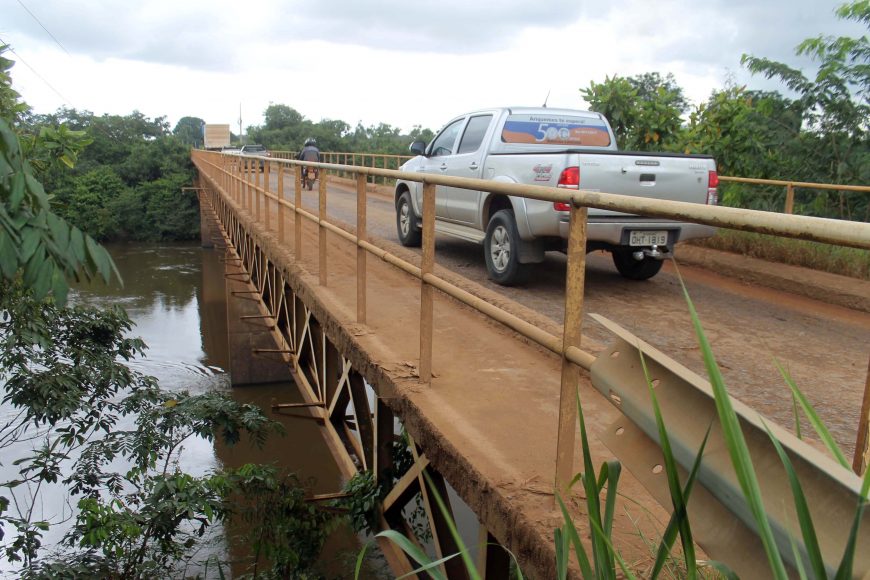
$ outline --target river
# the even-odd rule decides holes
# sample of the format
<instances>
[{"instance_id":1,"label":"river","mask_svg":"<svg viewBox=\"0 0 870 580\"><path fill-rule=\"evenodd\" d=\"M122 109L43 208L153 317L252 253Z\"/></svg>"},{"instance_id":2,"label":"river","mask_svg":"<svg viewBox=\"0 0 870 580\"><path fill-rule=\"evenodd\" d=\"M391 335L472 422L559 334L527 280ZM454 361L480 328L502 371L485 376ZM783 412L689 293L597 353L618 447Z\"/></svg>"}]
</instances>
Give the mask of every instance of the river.
<instances>
[{"instance_id":1,"label":"river","mask_svg":"<svg viewBox=\"0 0 870 580\"><path fill-rule=\"evenodd\" d=\"M231 388L229 381L225 284L219 250L201 249L198 244L126 244L107 246L123 279L123 286L90 285L75 287L69 300L74 303L101 306L120 305L135 323L133 334L142 338L148 346L146 355L129 363L135 370L156 377L164 389L198 393L214 390L226 392L239 402L259 404L268 415L283 424L287 435L274 437L262 449L245 443L230 447L199 439L187 442L178 460L182 469L196 475L249 463L270 463L297 473L311 493L341 492L344 481L314 421L273 415L268 410L271 402L301 402L301 397L292 382ZM323 552L318 572L328 578L351 577L361 542L345 526L333 533ZM65 501L66 495L62 490L47 489L40 509L46 519L66 522L52 527L44 538L44 546L58 544L76 510ZM205 549L199 553L186 573L203 573L204 567L195 562L216 557L237 561L243 559L248 546L234 544L218 526ZM6 460L0 466L0 475L12 480L15 468ZM381 563L372 561L365 577L380 576ZM0 571L9 574L16 568L8 562L0 559ZM234 576L243 572L244 564L235 564L232 570ZM22 449L6 449L7 459ZM217 570L212 565L208 576L217 577Z\"/></svg>"}]
</instances>

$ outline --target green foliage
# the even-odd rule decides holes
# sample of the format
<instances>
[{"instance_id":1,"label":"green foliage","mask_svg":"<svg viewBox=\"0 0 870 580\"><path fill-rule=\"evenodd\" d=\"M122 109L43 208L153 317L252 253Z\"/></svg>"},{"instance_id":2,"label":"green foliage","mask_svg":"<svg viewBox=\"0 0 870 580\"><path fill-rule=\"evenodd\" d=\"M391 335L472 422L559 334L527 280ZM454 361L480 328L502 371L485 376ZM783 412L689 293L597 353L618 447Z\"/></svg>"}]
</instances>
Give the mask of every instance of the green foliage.
<instances>
[{"instance_id":1,"label":"green foliage","mask_svg":"<svg viewBox=\"0 0 870 580\"><path fill-rule=\"evenodd\" d=\"M305 491L294 474L280 474L275 467L249 464L227 474L223 479L227 487L228 508L232 510L232 517L249 527L250 532L243 538L253 551L252 562L245 577L286 578L304 578L314 565L329 533L335 525L334 516L305 500ZM259 569L264 560L269 564L265 573Z\"/></svg>"},{"instance_id":2,"label":"green foliage","mask_svg":"<svg viewBox=\"0 0 870 580\"><path fill-rule=\"evenodd\" d=\"M177 457L184 443L195 437L209 441L219 437L229 444L238 442L243 432L257 444L280 428L254 406L238 404L215 392L198 395L160 390L155 380L130 369L127 363L144 352L142 340L128 337L132 324L123 311L78 307L66 308L38 300L20 283L3 283L0 302L0 380L5 386L3 402L16 411L0 431L0 449L22 440L31 440L30 451L13 462L19 467L15 479L0 482L3 498L0 520L7 534L2 548L7 561L20 561L35 575L44 568L38 563L43 533L58 522L37 517L41 488L55 483L69 494L68 503L79 506L74 526L66 534L59 558L78 567L111 570L110 576L129 578L164 575L183 556L190 552L208 527L227 518L227 497L236 490L221 473L195 477L180 470ZM50 576L57 562L48 557L44 577Z\"/></svg>"},{"instance_id":3,"label":"green foliage","mask_svg":"<svg viewBox=\"0 0 870 580\"><path fill-rule=\"evenodd\" d=\"M11 76L10 72L15 62L2 55L11 48L6 43L0 46L0 118L6 119L10 124L14 126L21 122L24 116L29 112L30 108L24 103L20 101L20 94L12 88Z\"/></svg>"},{"instance_id":4,"label":"green foliage","mask_svg":"<svg viewBox=\"0 0 870 580\"><path fill-rule=\"evenodd\" d=\"M315 138L321 151L336 151L361 153L368 152L386 154L407 154L410 143L418 139L429 141L435 136L431 130L415 126L409 135L403 135L400 130L385 123L365 127L360 123L352 130L349 124L340 120L323 119L317 123L306 118L296 110L286 105L271 103L264 112L264 122L262 126L248 128L248 141L260 143L273 150L286 150L299 151L307 138Z\"/></svg>"},{"instance_id":5,"label":"green foliage","mask_svg":"<svg viewBox=\"0 0 870 580\"><path fill-rule=\"evenodd\" d=\"M582 96L590 105L591 110L601 113L608 119L616 136L618 148L626 150L649 151L666 150L673 147L681 129L681 115L688 105L681 89L670 74L663 78L657 73L648 73L632 77L606 77L603 83L591 82L587 89L581 89Z\"/></svg>"},{"instance_id":6,"label":"green foliage","mask_svg":"<svg viewBox=\"0 0 870 580\"><path fill-rule=\"evenodd\" d=\"M73 190L67 194L61 194L60 198L67 202L63 210L67 219L89 233L98 240L106 240L117 228L116 221L117 217L111 210L109 206L110 201L118 197L126 188L124 183L111 167L103 166L84 174L72 184Z\"/></svg>"},{"instance_id":7,"label":"green foliage","mask_svg":"<svg viewBox=\"0 0 870 580\"><path fill-rule=\"evenodd\" d=\"M377 510L381 503L386 487L382 489L375 482L373 474L370 470L356 473L342 490L350 496L341 500L336 504L347 511L347 516L353 529L357 532L364 532L368 534L374 534L378 527L377 516Z\"/></svg>"},{"instance_id":8,"label":"green foliage","mask_svg":"<svg viewBox=\"0 0 870 580\"><path fill-rule=\"evenodd\" d=\"M180 119L173 130L173 134L181 144L187 147L196 148L201 147L203 143L203 128L206 122L202 119L197 117L185 116Z\"/></svg>"},{"instance_id":9,"label":"green foliage","mask_svg":"<svg viewBox=\"0 0 870 580\"><path fill-rule=\"evenodd\" d=\"M0 281L11 281L21 275L26 286L32 289L38 300L50 292L59 303L64 302L68 291L67 279L75 277L90 279L99 276L108 283L115 267L107 252L88 235L55 214L49 206L49 198L41 184L34 176L29 163L24 156L17 136L5 120L0 119Z\"/></svg>"},{"instance_id":10,"label":"green foliage","mask_svg":"<svg viewBox=\"0 0 870 580\"><path fill-rule=\"evenodd\" d=\"M796 50L797 55L810 56L817 64L815 76L810 78L801 71L770 59L743 54L741 61L751 72L772 79L777 79L798 95L796 100L805 128L796 145L800 156L792 179L849 184L866 184L870 179L870 44L867 34L858 38L821 36L803 40ZM846 219L870 220L870 204L866 195L850 201L840 192L815 193L817 201L812 215L834 216ZM870 4L865 0L857 0L840 7L836 12L840 18L855 20L870 27Z\"/></svg>"},{"instance_id":11,"label":"green foliage","mask_svg":"<svg viewBox=\"0 0 870 580\"><path fill-rule=\"evenodd\" d=\"M195 239L199 234L198 205L194 196L180 190L192 183L194 175L189 146L180 138L170 134L164 118L150 119L137 112L126 116L106 115L98 117L87 111L81 112L71 109L61 109L56 114L34 116L28 126L32 134L41 133L58 124L62 127L60 136L78 146L89 145L71 159L77 162L73 171L59 163L43 165L39 174L48 189L56 195L58 213L99 240L129 240L152 241Z\"/></svg>"}]
</instances>

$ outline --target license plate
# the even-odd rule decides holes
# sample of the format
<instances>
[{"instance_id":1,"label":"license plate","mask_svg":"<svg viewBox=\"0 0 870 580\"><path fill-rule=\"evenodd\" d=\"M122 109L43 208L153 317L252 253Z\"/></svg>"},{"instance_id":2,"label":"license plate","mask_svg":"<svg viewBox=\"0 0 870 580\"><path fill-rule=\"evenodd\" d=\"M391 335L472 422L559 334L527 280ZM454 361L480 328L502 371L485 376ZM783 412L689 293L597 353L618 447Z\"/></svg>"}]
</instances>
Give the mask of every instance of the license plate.
<instances>
[{"instance_id":1,"label":"license plate","mask_svg":"<svg viewBox=\"0 0 870 580\"><path fill-rule=\"evenodd\" d=\"M668 231L631 231L629 243L632 246L653 246L651 245L663 246L667 245L668 237Z\"/></svg>"}]
</instances>

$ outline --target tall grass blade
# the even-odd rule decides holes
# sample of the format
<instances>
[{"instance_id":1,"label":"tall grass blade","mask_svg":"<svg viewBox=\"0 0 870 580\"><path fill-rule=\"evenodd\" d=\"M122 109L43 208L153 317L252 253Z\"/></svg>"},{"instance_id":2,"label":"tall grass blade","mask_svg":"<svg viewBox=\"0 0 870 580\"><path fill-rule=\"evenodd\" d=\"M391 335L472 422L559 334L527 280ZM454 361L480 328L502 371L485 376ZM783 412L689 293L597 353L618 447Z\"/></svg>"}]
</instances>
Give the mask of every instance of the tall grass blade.
<instances>
[{"instance_id":1,"label":"tall grass blade","mask_svg":"<svg viewBox=\"0 0 870 580\"><path fill-rule=\"evenodd\" d=\"M569 513L560 495L556 493L556 497L563 515L565 522L564 530L566 535L570 540L573 547L584 579L594 579L593 572L585 549L582 544L576 529Z\"/></svg>"},{"instance_id":2,"label":"tall grass blade","mask_svg":"<svg viewBox=\"0 0 870 580\"><path fill-rule=\"evenodd\" d=\"M687 518L687 509L681 513L675 510L672 514L658 549L656 558L650 578L654 579L658 577L667 562L667 558L676 539L677 533L680 528L680 523L683 518ZM687 478L683 492L683 496L686 506L687 506L701 463L704 451L710 434L711 426L707 431L695 459L691 470ZM687 562L687 569L689 565Z\"/></svg>"},{"instance_id":3,"label":"tall grass blade","mask_svg":"<svg viewBox=\"0 0 870 580\"><path fill-rule=\"evenodd\" d=\"M690 525L688 521L686 501L683 495L676 462L674 458L669 438L645 359L642 351L638 349L641 363L654 411L659 437L659 442L663 455L670 494L680 533L686 567L687 578L693 580L697 575L697 570L695 552Z\"/></svg>"},{"instance_id":4,"label":"tall grass blade","mask_svg":"<svg viewBox=\"0 0 870 580\"><path fill-rule=\"evenodd\" d=\"M602 465L601 473L604 477L600 479L606 482L607 488L607 492L605 498L605 510L604 514L603 527L605 534L608 538L612 536L612 531L619 478L621 473L621 463L614 460L608 461Z\"/></svg>"},{"instance_id":5,"label":"tall grass blade","mask_svg":"<svg viewBox=\"0 0 870 580\"><path fill-rule=\"evenodd\" d=\"M851 466L828 430L809 401L795 383L788 372L786 371L777 359L774 359L777 367L786 382L791 389L794 396L821 440L839 463L846 469L851 470Z\"/></svg>"},{"instance_id":6,"label":"tall grass blade","mask_svg":"<svg viewBox=\"0 0 870 580\"><path fill-rule=\"evenodd\" d=\"M564 532L562 528L558 528L554 530L554 535L557 552L557 574L560 579L563 580L567 579L569 556L570 552L568 542L569 544L568 534Z\"/></svg>"},{"instance_id":7,"label":"tall grass blade","mask_svg":"<svg viewBox=\"0 0 870 580\"><path fill-rule=\"evenodd\" d=\"M708 561L708 565L715 570L724 577L725 580L740 580L739 576L731 570L728 566L721 562L720 561Z\"/></svg>"},{"instance_id":8,"label":"tall grass blade","mask_svg":"<svg viewBox=\"0 0 870 580\"><path fill-rule=\"evenodd\" d=\"M600 488L595 478L595 472L592 461L579 392L576 395L584 469L582 480L585 489L588 518L591 524L601 527L601 510L599 494ZM607 547L602 531L601 535L592 533L591 537L595 578L600 579L611 578L615 575L613 556L613 550Z\"/></svg>"},{"instance_id":9,"label":"tall grass blade","mask_svg":"<svg viewBox=\"0 0 870 580\"><path fill-rule=\"evenodd\" d=\"M771 527L766 515L757 478L755 474L748 448L737 417L730 400L720 371L707 338L701 325L699 317L677 268L678 276L699 343L710 382L713 388L716 407L734 470L754 519L774 578L784 580L788 577L782 558L777 548Z\"/></svg>"},{"instance_id":10,"label":"tall grass blade","mask_svg":"<svg viewBox=\"0 0 870 580\"><path fill-rule=\"evenodd\" d=\"M795 433L798 438L802 440L803 438L799 412L797 400L794 394L792 394L793 408L793 412L795 429Z\"/></svg>"},{"instance_id":11,"label":"tall grass blade","mask_svg":"<svg viewBox=\"0 0 870 580\"><path fill-rule=\"evenodd\" d=\"M790 542L792 549L793 556L796 563L796 567L800 580L808 580L804 564L797 543L791 535L789 535Z\"/></svg>"},{"instance_id":12,"label":"tall grass blade","mask_svg":"<svg viewBox=\"0 0 870 580\"><path fill-rule=\"evenodd\" d=\"M606 536L599 522L590 520L592 528L592 534L593 538L597 536L607 548L609 552L615 560L614 567L611 568L607 576L596 576L596 580L600 578L616 578L615 569L615 565L618 564L623 573L624 577L630 580L637 580L637 578L627 565L621 556L614 547L610 538Z\"/></svg>"},{"instance_id":13,"label":"tall grass blade","mask_svg":"<svg viewBox=\"0 0 870 580\"><path fill-rule=\"evenodd\" d=\"M865 471L858 504L853 522L841 562L835 577L836 580L849 580L853 576L854 557L857 541L857 537L863 514L868 502L868 492L870 492L870 469Z\"/></svg>"},{"instance_id":14,"label":"tall grass blade","mask_svg":"<svg viewBox=\"0 0 870 580\"><path fill-rule=\"evenodd\" d=\"M430 570L435 569L440 569L441 565L446 562L453 559L462 553L456 553L448 555L436 560L434 560L427 564L419 567L397 578L396 580L400 580L414 576L415 576L420 572L425 572L431 574Z\"/></svg>"},{"instance_id":15,"label":"tall grass blade","mask_svg":"<svg viewBox=\"0 0 870 580\"><path fill-rule=\"evenodd\" d=\"M462 539L457 529L450 512L428 473L425 470L423 473L426 479L428 485L444 518L453 539L459 549L462 558L469 576L470 580L482 580L474 562Z\"/></svg>"},{"instance_id":16,"label":"tall grass blade","mask_svg":"<svg viewBox=\"0 0 870 580\"><path fill-rule=\"evenodd\" d=\"M368 542L363 545L357 557L354 572L354 580L358 580L361 570L366 552L371 544L372 543Z\"/></svg>"},{"instance_id":17,"label":"tall grass blade","mask_svg":"<svg viewBox=\"0 0 870 580\"><path fill-rule=\"evenodd\" d=\"M376 537L382 537L387 539L396 545L407 555L423 567L432 578L438 580L447 580L445 576L438 567L439 565L431 560L425 552L403 535L393 530L386 530L377 534Z\"/></svg>"},{"instance_id":18,"label":"tall grass blade","mask_svg":"<svg viewBox=\"0 0 870 580\"><path fill-rule=\"evenodd\" d=\"M817 536L805 496L791 461L780 443L765 422L764 424L765 429L785 469L791 489L805 548L811 569L816 578L827 578L824 562L820 549ZM797 562L802 566L801 558L797 558Z\"/></svg>"}]
</instances>

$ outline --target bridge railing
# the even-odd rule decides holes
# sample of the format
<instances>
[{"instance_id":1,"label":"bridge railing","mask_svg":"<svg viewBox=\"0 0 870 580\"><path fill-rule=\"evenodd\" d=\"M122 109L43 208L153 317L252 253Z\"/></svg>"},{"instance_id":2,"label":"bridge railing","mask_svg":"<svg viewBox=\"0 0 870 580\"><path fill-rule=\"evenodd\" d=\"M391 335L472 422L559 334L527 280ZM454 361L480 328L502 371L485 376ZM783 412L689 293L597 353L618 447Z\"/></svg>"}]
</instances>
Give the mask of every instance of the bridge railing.
<instances>
[{"instance_id":1,"label":"bridge railing","mask_svg":"<svg viewBox=\"0 0 870 580\"><path fill-rule=\"evenodd\" d=\"M320 283L325 285L327 272L326 231L331 232L357 246L356 321L366 323L366 261L369 253L421 280L419 375L422 383L432 383L433 292L439 290L563 358L555 481L558 489L564 489L572 478L576 423L575 397L581 368L591 372L596 389L610 383L601 359L582 349L581 341L588 207L820 242L870 250L870 224L627 196L607 193L413 173L355 165L304 162L274 157L266 162L265 176L276 166L277 188L271 192L268 177L260 181L259 164L262 158L197 151L192 154L200 170L206 172L230 199L270 230L270 201L277 204L278 241L285 243L285 212L294 214L294 255L302 256L302 219L318 225ZM568 204L570 213L563 336L556 336L435 275L435 190L438 185ZM367 181L373 177L414 181L423 184L422 260L419 267L370 242L367 233ZM807 494L815 497L838 498L842 505L854 505L860 491L860 479L849 474L783 429L775 428L776 435L798 464L801 481L812 488ZM356 232L350 232L327 220L327 182L330 175L355 175L357 201ZM739 492L735 494L734 476L727 461L701 475L703 486L714 494L730 489L720 500L750 528L754 528ZM779 463L756 412L735 402L744 429L754 430L752 457L765 466ZM708 409L715 406L709 386L685 378L685 372L675 369L668 374L675 389ZM302 172L308 167L320 168L317 214L303 208ZM849 525L832 509L815 522L818 530L837 538L844 537ZM784 547L800 534L789 508L772 506L773 518L782 525ZM865 470L868 455L867 416L861 416L854 462L856 472ZM674 363L633 336L627 344L662 364L664 374ZM767 489L766 498L788 493L776 479L761 473L763 491ZM682 415L689 432L703 433L707 426L695 425L705 413L689 412ZM641 429L656 425L648 412L646 416L626 414ZM284 180L288 173L294 176L294 199L286 200ZM698 441L678 440L678 446L697 449Z\"/></svg>"},{"instance_id":2,"label":"bridge railing","mask_svg":"<svg viewBox=\"0 0 870 580\"><path fill-rule=\"evenodd\" d=\"M797 189L846 192L865 194L870 193L870 186L821 183L790 180L764 179L733 176L719 176L720 181L727 183L736 183L756 186L777 187L785 187L785 197L781 213L795 214L795 194ZM364 153L334 152L322 152L323 161L330 164L337 164L382 169L394 169L398 170L403 163L414 157L409 155L399 155ZM386 176L372 176L368 177L370 183L392 184L395 180ZM286 151L273 151L272 156L287 159L294 159L296 152ZM868 221L866 215L862 221ZM348 174L342 174L343 178Z\"/></svg>"}]
</instances>

